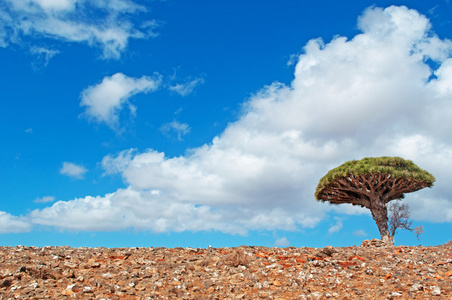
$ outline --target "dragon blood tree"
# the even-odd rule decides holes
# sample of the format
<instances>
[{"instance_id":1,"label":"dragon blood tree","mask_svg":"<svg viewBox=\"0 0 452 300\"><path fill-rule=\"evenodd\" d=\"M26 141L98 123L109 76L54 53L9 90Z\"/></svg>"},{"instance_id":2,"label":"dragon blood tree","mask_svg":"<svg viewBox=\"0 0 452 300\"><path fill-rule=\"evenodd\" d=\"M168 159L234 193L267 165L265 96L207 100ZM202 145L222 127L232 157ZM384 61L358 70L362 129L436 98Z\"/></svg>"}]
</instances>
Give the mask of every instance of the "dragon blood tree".
<instances>
[{"instance_id":1,"label":"dragon blood tree","mask_svg":"<svg viewBox=\"0 0 452 300\"><path fill-rule=\"evenodd\" d=\"M387 203L395 199L403 199L405 193L417 191L426 187L432 187L435 180L434 176L419 167L411 161L403 159L399 157L374 157L357 160L349 161L329 171L325 176L321 178L316 189L315 194L316 200L336 204L348 203L367 208L371 211L372 216L378 226L381 236L381 240L387 243L393 243L388 227Z\"/></svg>"}]
</instances>

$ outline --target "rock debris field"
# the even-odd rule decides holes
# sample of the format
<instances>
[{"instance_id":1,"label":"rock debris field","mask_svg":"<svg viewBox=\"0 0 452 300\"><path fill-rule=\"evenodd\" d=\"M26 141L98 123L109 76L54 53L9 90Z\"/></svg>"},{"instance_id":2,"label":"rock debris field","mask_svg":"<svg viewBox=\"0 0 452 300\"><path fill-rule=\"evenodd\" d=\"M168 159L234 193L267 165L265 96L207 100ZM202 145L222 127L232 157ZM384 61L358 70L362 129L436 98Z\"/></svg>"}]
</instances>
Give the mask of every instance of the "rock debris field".
<instances>
[{"instance_id":1,"label":"rock debris field","mask_svg":"<svg viewBox=\"0 0 452 300\"><path fill-rule=\"evenodd\" d=\"M275 248L244 246L232 248L97 248L43 247L0 247L0 299L452 299L452 245L430 247L384 246L377 240L367 240L359 247L294 248Z\"/></svg>"}]
</instances>

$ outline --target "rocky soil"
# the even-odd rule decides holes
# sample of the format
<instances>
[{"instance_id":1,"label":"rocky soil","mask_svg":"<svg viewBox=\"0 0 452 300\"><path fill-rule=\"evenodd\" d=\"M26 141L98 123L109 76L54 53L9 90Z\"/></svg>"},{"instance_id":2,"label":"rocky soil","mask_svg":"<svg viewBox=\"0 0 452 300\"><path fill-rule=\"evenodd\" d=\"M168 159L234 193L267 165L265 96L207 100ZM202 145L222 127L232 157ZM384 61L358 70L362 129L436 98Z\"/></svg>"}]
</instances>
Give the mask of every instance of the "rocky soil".
<instances>
[{"instance_id":1,"label":"rocky soil","mask_svg":"<svg viewBox=\"0 0 452 300\"><path fill-rule=\"evenodd\" d=\"M242 246L235 248L117 248L23 247L0 247L0 299L220 299L452 299L452 246L448 245L433 247L384 247L375 240L363 242L360 247L322 248L274 248Z\"/></svg>"}]
</instances>

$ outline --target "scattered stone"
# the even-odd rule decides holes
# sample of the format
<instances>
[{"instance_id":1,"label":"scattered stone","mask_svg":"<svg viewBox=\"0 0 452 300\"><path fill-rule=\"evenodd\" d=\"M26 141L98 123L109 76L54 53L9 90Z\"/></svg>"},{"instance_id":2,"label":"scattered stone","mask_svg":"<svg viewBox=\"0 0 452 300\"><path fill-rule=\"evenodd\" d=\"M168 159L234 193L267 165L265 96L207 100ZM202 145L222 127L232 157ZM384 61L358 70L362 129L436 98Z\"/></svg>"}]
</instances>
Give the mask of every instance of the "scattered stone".
<instances>
[{"instance_id":1,"label":"scattered stone","mask_svg":"<svg viewBox=\"0 0 452 300\"><path fill-rule=\"evenodd\" d=\"M411 292L415 292L420 290L422 289L422 285L419 283L414 283L410 289L409 291Z\"/></svg>"},{"instance_id":2,"label":"scattered stone","mask_svg":"<svg viewBox=\"0 0 452 300\"><path fill-rule=\"evenodd\" d=\"M388 297L389 299L393 299L399 297L403 296L402 295L401 293L397 292L392 292Z\"/></svg>"},{"instance_id":3,"label":"scattered stone","mask_svg":"<svg viewBox=\"0 0 452 300\"><path fill-rule=\"evenodd\" d=\"M452 245L432 247L389 247L376 240L366 240L360 247L286 248L251 247L223 248L116 248L24 247L0 247L0 299L203 299L434 299L450 299L452 295Z\"/></svg>"},{"instance_id":4,"label":"scattered stone","mask_svg":"<svg viewBox=\"0 0 452 300\"><path fill-rule=\"evenodd\" d=\"M12 281L7 279L3 280L0 284L0 288L6 288L12 285Z\"/></svg>"},{"instance_id":5,"label":"scattered stone","mask_svg":"<svg viewBox=\"0 0 452 300\"><path fill-rule=\"evenodd\" d=\"M338 251L333 248L335 247L330 246L326 246L325 248L320 251L320 253L330 257L335 253Z\"/></svg>"},{"instance_id":6,"label":"scattered stone","mask_svg":"<svg viewBox=\"0 0 452 300\"><path fill-rule=\"evenodd\" d=\"M378 239L373 239L371 240L364 240L361 245L361 247L384 247L389 245Z\"/></svg>"},{"instance_id":7,"label":"scattered stone","mask_svg":"<svg viewBox=\"0 0 452 300\"><path fill-rule=\"evenodd\" d=\"M431 293L431 294L435 296L439 296L441 293L441 291L439 287L437 286L432 286L430 287Z\"/></svg>"}]
</instances>

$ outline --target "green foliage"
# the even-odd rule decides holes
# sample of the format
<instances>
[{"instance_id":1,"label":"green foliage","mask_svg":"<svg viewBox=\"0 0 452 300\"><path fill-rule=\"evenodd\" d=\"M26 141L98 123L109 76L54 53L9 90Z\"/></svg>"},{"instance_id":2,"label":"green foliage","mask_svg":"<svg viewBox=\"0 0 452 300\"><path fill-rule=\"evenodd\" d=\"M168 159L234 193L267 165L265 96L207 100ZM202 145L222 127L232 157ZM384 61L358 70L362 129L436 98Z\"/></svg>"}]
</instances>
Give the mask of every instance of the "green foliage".
<instances>
[{"instance_id":1,"label":"green foliage","mask_svg":"<svg viewBox=\"0 0 452 300\"><path fill-rule=\"evenodd\" d=\"M433 175L420 168L411 161L398 157L369 157L358 160L349 161L331 170L324 176L320 180L316 189L315 196L317 200L320 200L318 196L321 190L337 179L353 175L376 174L380 173L390 175L395 178L403 177L409 179L413 179L427 182L430 188L436 180Z\"/></svg>"}]
</instances>

